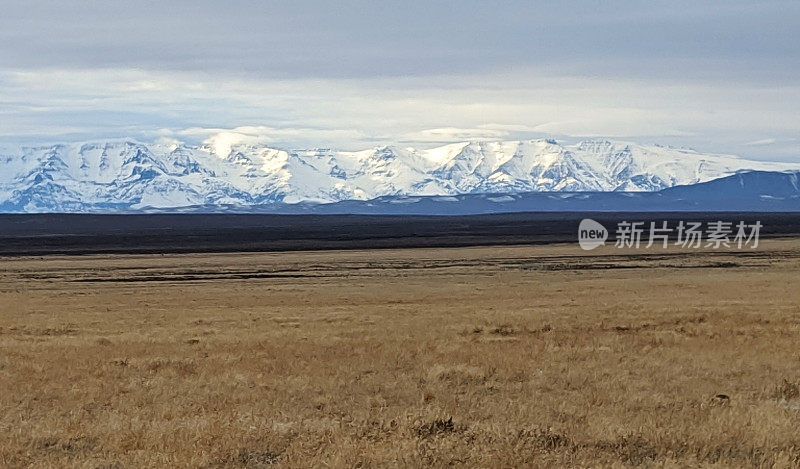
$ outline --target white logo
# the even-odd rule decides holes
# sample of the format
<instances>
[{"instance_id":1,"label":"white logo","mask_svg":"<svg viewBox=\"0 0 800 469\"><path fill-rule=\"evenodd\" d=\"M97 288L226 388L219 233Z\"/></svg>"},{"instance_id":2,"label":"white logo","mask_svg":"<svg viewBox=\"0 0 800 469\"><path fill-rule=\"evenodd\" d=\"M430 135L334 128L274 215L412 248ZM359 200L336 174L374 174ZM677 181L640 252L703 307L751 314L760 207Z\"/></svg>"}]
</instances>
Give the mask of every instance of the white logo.
<instances>
[{"instance_id":1,"label":"white logo","mask_svg":"<svg viewBox=\"0 0 800 469\"><path fill-rule=\"evenodd\" d=\"M608 232L604 226L597 222L591 219L583 219L579 225L579 230L578 234L580 247L584 250L591 250L603 245L604 245L608 237Z\"/></svg>"}]
</instances>

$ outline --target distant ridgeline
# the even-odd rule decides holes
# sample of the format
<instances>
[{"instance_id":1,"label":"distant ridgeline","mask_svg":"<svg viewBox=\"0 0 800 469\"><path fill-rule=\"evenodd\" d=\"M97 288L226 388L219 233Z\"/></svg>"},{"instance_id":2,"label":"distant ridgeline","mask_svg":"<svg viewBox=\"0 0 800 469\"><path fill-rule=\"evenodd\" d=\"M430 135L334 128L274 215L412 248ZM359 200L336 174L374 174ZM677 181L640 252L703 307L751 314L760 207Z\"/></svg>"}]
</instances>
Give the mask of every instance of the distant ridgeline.
<instances>
[{"instance_id":1,"label":"distant ridgeline","mask_svg":"<svg viewBox=\"0 0 800 469\"><path fill-rule=\"evenodd\" d=\"M321 213L458 214L531 211L710 210L798 211L797 176L800 164L747 161L733 156L701 154L690 150L599 141L563 145L549 139L520 142L467 142L423 150L385 146L357 152L324 150L286 151L258 145L194 146L179 144L145 144L129 141L101 142L22 148L17 152L0 154L0 213L204 211L212 212Z\"/></svg>"}]
</instances>

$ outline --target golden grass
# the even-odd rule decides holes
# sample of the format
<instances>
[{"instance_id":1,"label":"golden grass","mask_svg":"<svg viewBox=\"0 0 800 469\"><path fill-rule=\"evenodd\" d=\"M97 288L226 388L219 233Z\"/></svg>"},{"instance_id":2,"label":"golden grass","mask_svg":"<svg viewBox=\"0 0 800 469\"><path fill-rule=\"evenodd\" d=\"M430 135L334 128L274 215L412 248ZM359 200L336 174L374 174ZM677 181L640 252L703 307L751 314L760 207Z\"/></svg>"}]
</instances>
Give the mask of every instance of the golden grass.
<instances>
[{"instance_id":1,"label":"golden grass","mask_svg":"<svg viewBox=\"0 0 800 469\"><path fill-rule=\"evenodd\" d=\"M0 466L62 467L262 467L463 465L468 466L537 466L794 467L800 459L800 240L769 241L748 255L654 251L622 254L610 247L586 255L572 246L468 248L464 249L165 256L57 257L0 261Z\"/></svg>"}]
</instances>

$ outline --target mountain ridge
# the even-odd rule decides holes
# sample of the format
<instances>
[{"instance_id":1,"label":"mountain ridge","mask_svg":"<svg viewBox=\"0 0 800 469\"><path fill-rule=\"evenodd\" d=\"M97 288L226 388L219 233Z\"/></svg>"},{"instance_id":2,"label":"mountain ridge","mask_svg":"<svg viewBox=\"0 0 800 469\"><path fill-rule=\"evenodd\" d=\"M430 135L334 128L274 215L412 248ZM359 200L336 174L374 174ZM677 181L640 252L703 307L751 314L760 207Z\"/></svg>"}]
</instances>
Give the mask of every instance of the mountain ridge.
<instances>
[{"instance_id":1,"label":"mountain ridge","mask_svg":"<svg viewBox=\"0 0 800 469\"><path fill-rule=\"evenodd\" d=\"M534 192L653 192L680 185L695 184L729 176L743 170L783 171L800 169L800 164L751 161L727 155L703 154L695 151L604 140L589 140L570 145L550 140L461 142L428 149L403 148L386 144L362 151L306 150L285 150L247 141L209 141L196 146L179 143L144 143L127 139L19 148L19 152L0 154L0 212L62 212L164 209L198 206L257 206L273 204L326 203L404 196L455 196L480 193L511 194Z\"/></svg>"},{"instance_id":2,"label":"mountain ridge","mask_svg":"<svg viewBox=\"0 0 800 469\"><path fill-rule=\"evenodd\" d=\"M385 196L365 201L349 200L325 204L306 203L251 206L201 206L184 208L178 213L240 213L298 215L380 215L403 216L465 216L486 214L600 212L614 213L633 212L637 213L654 212L746 212L757 213L780 212L800 212L800 171L775 172L749 171L702 183L677 186L654 192L531 192L507 194L489 193L465 194L450 196ZM171 211L151 210L147 213L175 213Z\"/></svg>"}]
</instances>

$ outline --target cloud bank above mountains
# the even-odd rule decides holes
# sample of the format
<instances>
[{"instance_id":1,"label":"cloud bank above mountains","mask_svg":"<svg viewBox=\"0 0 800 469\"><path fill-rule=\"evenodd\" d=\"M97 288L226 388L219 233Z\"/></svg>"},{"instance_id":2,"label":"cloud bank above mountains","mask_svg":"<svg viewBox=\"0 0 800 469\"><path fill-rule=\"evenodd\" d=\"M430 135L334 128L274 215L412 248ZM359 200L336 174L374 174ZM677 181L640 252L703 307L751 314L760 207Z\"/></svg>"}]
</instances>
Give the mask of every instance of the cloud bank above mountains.
<instances>
[{"instance_id":1,"label":"cloud bank above mountains","mask_svg":"<svg viewBox=\"0 0 800 469\"><path fill-rule=\"evenodd\" d=\"M406 2L213 2L209 1L115 2L33 0L3 4L0 28L0 141L10 143L45 143L121 137L199 141L228 130L285 147L314 147L326 144L347 150L383 142L424 146L464 140L552 137L607 137L668 144L759 159L800 161L800 4L792 1L630 2Z\"/></svg>"}]
</instances>

